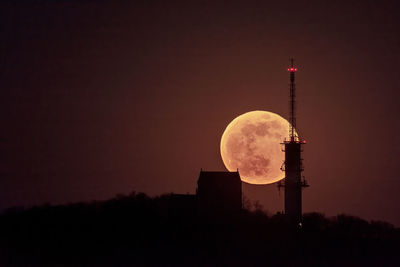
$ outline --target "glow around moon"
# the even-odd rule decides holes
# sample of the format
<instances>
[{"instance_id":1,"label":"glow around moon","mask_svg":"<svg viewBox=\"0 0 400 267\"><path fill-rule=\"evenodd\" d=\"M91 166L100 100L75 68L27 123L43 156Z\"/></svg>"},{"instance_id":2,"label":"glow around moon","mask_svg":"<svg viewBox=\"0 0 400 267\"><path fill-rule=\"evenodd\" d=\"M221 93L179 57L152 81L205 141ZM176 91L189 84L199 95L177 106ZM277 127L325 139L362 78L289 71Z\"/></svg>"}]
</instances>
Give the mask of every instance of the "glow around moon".
<instances>
[{"instance_id":1,"label":"glow around moon","mask_svg":"<svg viewBox=\"0 0 400 267\"><path fill-rule=\"evenodd\" d=\"M278 181L284 178L284 173L280 169L284 161L284 154L281 143L288 136L289 128L289 122L282 117L274 113L265 111L251 111L237 117L228 125L223 134L221 139L220 150L222 159L226 167L230 171L234 171L238 170L243 181L252 184L270 184Z\"/></svg>"}]
</instances>

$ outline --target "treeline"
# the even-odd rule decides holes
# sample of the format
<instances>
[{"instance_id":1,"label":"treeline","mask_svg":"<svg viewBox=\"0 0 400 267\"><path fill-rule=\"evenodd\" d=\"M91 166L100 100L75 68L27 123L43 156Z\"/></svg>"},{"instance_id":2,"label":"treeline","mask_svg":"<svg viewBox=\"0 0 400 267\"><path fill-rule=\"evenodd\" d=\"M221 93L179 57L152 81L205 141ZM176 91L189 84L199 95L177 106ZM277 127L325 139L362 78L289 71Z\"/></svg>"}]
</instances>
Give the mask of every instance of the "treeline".
<instances>
[{"instance_id":1,"label":"treeline","mask_svg":"<svg viewBox=\"0 0 400 267\"><path fill-rule=\"evenodd\" d=\"M315 265L333 266L354 265L386 266L400 263L398 254L400 241L400 230L385 222L374 221L370 222L353 216L341 215L330 218L318 213L305 214L302 228L291 226L280 213L269 217L260 209L244 210L239 214L203 216L198 214L193 196L177 195L172 194L151 198L142 193L133 193L127 196L120 195L110 200L54 206L48 205L26 209L19 208L9 209L0 216L0 262L4 264L24 265L29 263L44 264L61 263L86 266L92 264L93 266L160 265L170 264L175 265L253 265L292 266Z\"/></svg>"}]
</instances>

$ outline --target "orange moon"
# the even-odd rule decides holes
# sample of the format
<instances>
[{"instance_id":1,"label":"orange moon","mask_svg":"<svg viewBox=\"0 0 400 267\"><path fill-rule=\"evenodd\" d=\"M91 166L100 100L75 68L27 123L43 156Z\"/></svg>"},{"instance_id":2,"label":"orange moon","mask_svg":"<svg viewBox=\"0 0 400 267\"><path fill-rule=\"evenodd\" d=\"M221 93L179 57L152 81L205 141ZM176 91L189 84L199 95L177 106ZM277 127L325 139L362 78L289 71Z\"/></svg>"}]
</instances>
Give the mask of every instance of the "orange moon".
<instances>
[{"instance_id":1,"label":"orange moon","mask_svg":"<svg viewBox=\"0 0 400 267\"><path fill-rule=\"evenodd\" d=\"M284 154L281 144L288 135L290 123L287 120L275 113L264 111L252 111L243 114L237 117L228 125L223 134L221 139L220 148L221 156L225 166L230 171L234 171L239 170L242 181L252 184L269 184L274 183L284 178L284 173L280 169L284 161Z\"/></svg>"}]
</instances>

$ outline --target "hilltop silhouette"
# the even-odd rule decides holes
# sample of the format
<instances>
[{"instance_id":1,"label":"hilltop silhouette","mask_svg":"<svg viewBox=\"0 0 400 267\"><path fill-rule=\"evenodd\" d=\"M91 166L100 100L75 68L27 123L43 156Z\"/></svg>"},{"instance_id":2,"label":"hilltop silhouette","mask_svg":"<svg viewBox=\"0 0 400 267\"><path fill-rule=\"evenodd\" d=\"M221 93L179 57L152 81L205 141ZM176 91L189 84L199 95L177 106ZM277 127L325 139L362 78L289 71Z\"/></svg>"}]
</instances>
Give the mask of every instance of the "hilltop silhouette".
<instances>
[{"instance_id":1,"label":"hilltop silhouette","mask_svg":"<svg viewBox=\"0 0 400 267\"><path fill-rule=\"evenodd\" d=\"M287 223L284 216L280 214L269 216L256 205L252 210L244 209L240 212L202 217L184 195L169 194L151 198L144 194L135 192L128 195L119 195L110 200L54 206L48 205L26 209L20 208L12 208L5 211L0 217L0 262L23 265L27 263L48 264L56 263L105 265L109 266L128 265L213 265L217 264L226 265L270 264L274 266L335 265L394 265L399 263L398 249L400 242L400 229L386 222L368 221L350 215L340 215L330 218L318 213L305 214L302 228L298 229Z\"/></svg>"}]
</instances>

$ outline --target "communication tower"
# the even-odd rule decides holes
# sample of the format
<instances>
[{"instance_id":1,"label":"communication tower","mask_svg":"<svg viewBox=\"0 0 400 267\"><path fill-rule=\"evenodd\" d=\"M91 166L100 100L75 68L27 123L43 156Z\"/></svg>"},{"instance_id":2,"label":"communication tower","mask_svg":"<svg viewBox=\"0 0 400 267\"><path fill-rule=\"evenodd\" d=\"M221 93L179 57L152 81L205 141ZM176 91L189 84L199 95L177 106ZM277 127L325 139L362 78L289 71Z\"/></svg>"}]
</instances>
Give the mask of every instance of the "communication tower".
<instances>
[{"instance_id":1,"label":"communication tower","mask_svg":"<svg viewBox=\"0 0 400 267\"><path fill-rule=\"evenodd\" d=\"M287 69L290 75L290 90L289 113L289 120L290 124L289 133L289 139L285 139L281 145L284 145L285 161L281 168L286 173L283 182L278 182L278 189L284 186L284 202L285 214L289 220L297 224L300 224L302 220L302 188L309 186L302 175L303 167L301 155L302 149L302 145L306 144L305 140L301 139L296 132L296 118L295 114L296 108L295 95L296 97L295 78L295 74L298 70L294 65L294 60L290 58L291 66Z\"/></svg>"}]
</instances>

